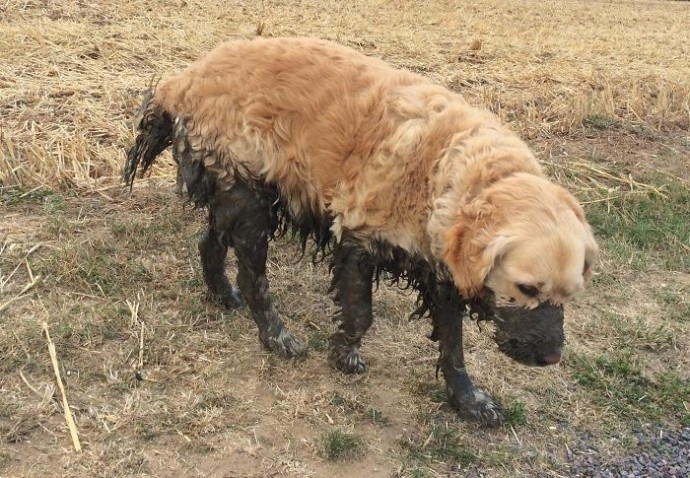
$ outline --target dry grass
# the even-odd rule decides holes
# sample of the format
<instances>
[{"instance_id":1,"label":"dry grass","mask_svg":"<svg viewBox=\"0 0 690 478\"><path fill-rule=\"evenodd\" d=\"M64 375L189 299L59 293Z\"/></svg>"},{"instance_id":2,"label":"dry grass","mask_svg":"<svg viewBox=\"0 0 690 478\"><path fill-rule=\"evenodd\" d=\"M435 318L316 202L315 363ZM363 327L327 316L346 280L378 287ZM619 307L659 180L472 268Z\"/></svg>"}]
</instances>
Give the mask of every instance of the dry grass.
<instances>
[{"instance_id":1,"label":"dry grass","mask_svg":"<svg viewBox=\"0 0 690 478\"><path fill-rule=\"evenodd\" d=\"M3 120L0 152L0 183L7 185L99 188L119 175L123 148L129 144L132 113L141 91L153 76L174 72L223 39L256 35L312 35L337 40L434 78L498 112L531 139L580 131L583 119L596 115L655 131L687 129L690 125L690 68L687 62L690 40L687 6L680 2L611 2L594 5L587 1L561 2L526 1L515 5L501 0L466 2L456 7L453 2L375 2L363 1L243 2L193 1L151 2L139 0L110 4L95 4L86 2L25 0L0 5L2 16L0 47L5 60L0 68L0 105Z\"/></svg>"},{"instance_id":2,"label":"dry grass","mask_svg":"<svg viewBox=\"0 0 690 478\"><path fill-rule=\"evenodd\" d=\"M479 468L486 476L567 476L567 452L591 434L593 443L614 456L630 448L633 426L659 422L672 426L690 418L690 332L690 248L688 179L690 175L690 82L690 16L684 2L514 2L304 1L298 2L130 1L125 3L26 0L0 3L0 200L3 213L0 236L0 476L434 476ZM204 215L182 207L170 190L170 167L156 167L156 179L128 196L117 183L125 149L132 140L131 121L141 93L152 77L176 71L226 37L262 35L312 35L334 39L430 77L495 110L529 140L554 177L571 188L586 205L604 249L594 288L571 309L565 363L542 371L520 367L496 353L487 333L468 323L467 356L474 377L508 407L511 426L488 432L456 418L446 406L442 384L434 378L435 345L425 338L430 326L424 321L407 323L412 297L383 286L376 295L376 323L364 348L372 371L361 377L342 377L326 364L326 339L332 328L325 270L295 263L296 250L283 244L273 245L270 267L277 304L293 330L310 344L310 356L301 362L284 362L260 349L246 310L229 315L205 300L195 245ZM84 452L74 454L42 325L47 321Z\"/></svg>"}]
</instances>

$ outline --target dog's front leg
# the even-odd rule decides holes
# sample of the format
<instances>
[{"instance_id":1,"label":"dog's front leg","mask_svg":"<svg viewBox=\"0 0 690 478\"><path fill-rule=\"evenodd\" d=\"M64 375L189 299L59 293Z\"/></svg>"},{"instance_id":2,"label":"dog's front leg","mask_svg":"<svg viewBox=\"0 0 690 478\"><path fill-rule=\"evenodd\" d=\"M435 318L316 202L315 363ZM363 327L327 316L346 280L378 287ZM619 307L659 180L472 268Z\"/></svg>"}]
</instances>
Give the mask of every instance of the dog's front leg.
<instances>
[{"instance_id":1,"label":"dog's front leg","mask_svg":"<svg viewBox=\"0 0 690 478\"><path fill-rule=\"evenodd\" d=\"M341 309L336 318L339 322L339 330L330 337L330 360L333 366L345 373L363 373L367 370L365 363L359 351L362 339L372 323L372 279L375 267L371 256L364 247L346 236L337 247L335 252L332 266L333 276L331 287L331 292L335 292L334 301Z\"/></svg>"},{"instance_id":2,"label":"dog's front leg","mask_svg":"<svg viewBox=\"0 0 690 478\"><path fill-rule=\"evenodd\" d=\"M436 293L428 294L427 299L433 322L432 340L438 341L440 354L438 362L438 366L444 375L449 402L459 413L468 415L479 420L487 426L497 426L502 422L503 418L500 408L485 392L474 386L466 371L463 352L462 319L464 312L464 302L453 286L454 285L439 285Z\"/></svg>"}]
</instances>

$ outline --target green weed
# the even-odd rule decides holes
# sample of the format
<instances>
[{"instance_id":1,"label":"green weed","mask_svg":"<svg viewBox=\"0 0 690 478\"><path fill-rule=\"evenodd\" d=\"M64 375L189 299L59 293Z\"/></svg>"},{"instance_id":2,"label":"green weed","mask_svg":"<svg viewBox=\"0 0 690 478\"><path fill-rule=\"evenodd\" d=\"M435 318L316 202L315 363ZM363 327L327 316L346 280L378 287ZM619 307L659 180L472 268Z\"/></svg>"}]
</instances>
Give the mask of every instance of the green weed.
<instances>
[{"instance_id":1,"label":"green weed","mask_svg":"<svg viewBox=\"0 0 690 478\"><path fill-rule=\"evenodd\" d=\"M526 423L526 407L525 403L519 400L516 400L504 407L504 413L506 424L515 427L523 425Z\"/></svg>"},{"instance_id":2,"label":"green weed","mask_svg":"<svg viewBox=\"0 0 690 478\"><path fill-rule=\"evenodd\" d=\"M682 397L690 397L690 383L671 372L664 372L649 378L643 374L639 365L633 357L628 355L613 357L589 357L575 354L567 363L573 370L575 379L579 384L596 392L593 396L595 402L612 410L617 417L623 417L632 421L650 421L675 418L681 421L688 421L688 412L684 406Z\"/></svg>"},{"instance_id":3,"label":"green weed","mask_svg":"<svg viewBox=\"0 0 690 478\"><path fill-rule=\"evenodd\" d=\"M319 352L323 352L327 351L329 347L328 336L324 332L318 331L314 331L309 335L308 342L308 347L312 350Z\"/></svg>"},{"instance_id":4,"label":"green weed","mask_svg":"<svg viewBox=\"0 0 690 478\"><path fill-rule=\"evenodd\" d=\"M363 454L365 450L364 440L358 435L337 430L333 430L324 435L322 441L322 448L324 456L329 460L334 461L349 458L354 458Z\"/></svg>"},{"instance_id":5,"label":"green weed","mask_svg":"<svg viewBox=\"0 0 690 478\"><path fill-rule=\"evenodd\" d=\"M428 463L433 461L450 462L460 467L476 462L478 459L476 452L469 447L463 444L461 440L461 434L446 423L442 424L432 420L424 433L401 440L401 446L407 451L409 459L415 462Z\"/></svg>"},{"instance_id":6,"label":"green weed","mask_svg":"<svg viewBox=\"0 0 690 478\"><path fill-rule=\"evenodd\" d=\"M582 121L582 125L586 128L589 128L599 130L606 130L615 127L619 125L619 121L617 119L609 117L605 115L598 114L594 114L584 118Z\"/></svg>"},{"instance_id":7,"label":"green weed","mask_svg":"<svg viewBox=\"0 0 690 478\"><path fill-rule=\"evenodd\" d=\"M634 269L643 269L653 265L669 270L684 272L690 270L690 256L688 252L690 245L690 189L685 184L675 183L667 183L663 188L663 196L656 193L622 194L607 201L590 204L587 210L587 217L599 236L605 240L605 248L616 262L629 264ZM658 264L654 264L654 257L658 258Z\"/></svg>"}]
</instances>

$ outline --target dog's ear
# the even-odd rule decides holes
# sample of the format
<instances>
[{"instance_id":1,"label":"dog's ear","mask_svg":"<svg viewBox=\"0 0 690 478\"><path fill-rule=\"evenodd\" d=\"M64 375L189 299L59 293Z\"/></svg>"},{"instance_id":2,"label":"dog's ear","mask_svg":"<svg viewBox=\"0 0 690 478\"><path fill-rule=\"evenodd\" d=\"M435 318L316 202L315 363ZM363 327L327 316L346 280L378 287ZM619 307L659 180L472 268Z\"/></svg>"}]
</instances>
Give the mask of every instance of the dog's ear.
<instances>
[{"instance_id":1,"label":"dog's ear","mask_svg":"<svg viewBox=\"0 0 690 478\"><path fill-rule=\"evenodd\" d=\"M463 207L457 221L446 233L446 245L444 257L446 264L449 268L456 286L464 297L469 298L481 295L484 288L484 282L490 271L498 259L505 251L507 244L507 238L494 235L497 217L496 208L486 201L478 199Z\"/></svg>"},{"instance_id":2,"label":"dog's ear","mask_svg":"<svg viewBox=\"0 0 690 478\"><path fill-rule=\"evenodd\" d=\"M582 207L572 195L564 189L559 187L556 194L573 212L580 222L586 223L585 215L584 210Z\"/></svg>"},{"instance_id":3,"label":"dog's ear","mask_svg":"<svg viewBox=\"0 0 690 478\"><path fill-rule=\"evenodd\" d=\"M583 275L584 279L587 284L591 283L592 272L597 259L599 249L596 241L592 233L589 225L585 223L587 230L587 237L585 245L585 261L583 269Z\"/></svg>"},{"instance_id":4,"label":"dog's ear","mask_svg":"<svg viewBox=\"0 0 690 478\"><path fill-rule=\"evenodd\" d=\"M593 248L588 244L586 245L585 254L585 261L582 274L584 279L585 284L590 284L591 282L593 272L593 268L596 260L598 248L593 241Z\"/></svg>"},{"instance_id":5,"label":"dog's ear","mask_svg":"<svg viewBox=\"0 0 690 478\"><path fill-rule=\"evenodd\" d=\"M583 268L583 274L586 284L591 281L593 267L597 258L599 248L592 232L591 227L586 220L585 214L584 210L574 197L564 190L563 190L560 195L564 201L570 208L585 228L587 235L585 245L585 262Z\"/></svg>"}]
</instances>

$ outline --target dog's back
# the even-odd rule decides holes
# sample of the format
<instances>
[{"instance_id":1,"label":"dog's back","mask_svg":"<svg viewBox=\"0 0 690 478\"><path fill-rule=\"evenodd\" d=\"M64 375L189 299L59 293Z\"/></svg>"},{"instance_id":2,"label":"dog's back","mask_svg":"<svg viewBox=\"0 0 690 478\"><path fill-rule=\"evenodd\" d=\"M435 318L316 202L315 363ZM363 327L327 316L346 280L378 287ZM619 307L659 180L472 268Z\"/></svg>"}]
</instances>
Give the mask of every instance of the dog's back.
<instances>
[{"instance_id":1,"label":"dog's back","mask_svg":"<svg viewBox=\"0 0 690 478\"><path fill-rule=\"evenodd\" d=\"M191 151L193 164L184 164L181 170L194 172L200 162L220 188L230 189L237 174L274 187L293 218L326 217L334 221L331 228L338 238L347 229L363 238L380 239L429 257L437 255L424 225L430 220L435 201L465 173L466 163L492 161L505 155L491 151L495 146L506 149L514 159L516 151L525 161L511 161L511 168L537 174L539 167L526 145L503 127L492 113L469 106L460 96L411 72L392 68L383 62L337 44L317 39L282 38L224 42L178 75L160 82L147 108L178 122ZM462 154L446 154L461 144ZM438 242L442 235L434 233L432 240Z\"/></svg>"}]
</instances>

